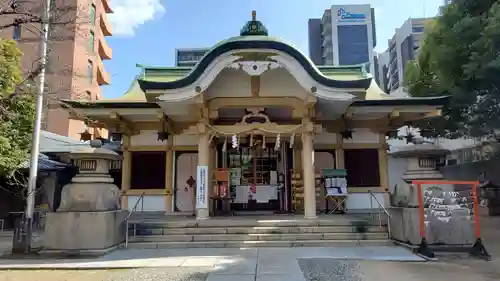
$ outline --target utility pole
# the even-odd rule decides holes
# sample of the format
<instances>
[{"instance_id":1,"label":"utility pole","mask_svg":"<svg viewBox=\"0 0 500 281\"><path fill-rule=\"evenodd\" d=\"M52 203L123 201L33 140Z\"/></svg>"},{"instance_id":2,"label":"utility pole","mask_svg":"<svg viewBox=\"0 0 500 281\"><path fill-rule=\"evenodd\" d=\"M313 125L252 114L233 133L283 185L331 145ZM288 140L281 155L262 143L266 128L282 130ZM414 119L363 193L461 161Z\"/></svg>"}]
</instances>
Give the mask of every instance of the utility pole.
<instances>
[{"instance_id":1,"label":"utility pole","mask_svg":"<svg viewBox=\"0 0 500 281\"><path fill-rule=\"evenodd\" d=\"M42 23L41 30L42 32L40 40L41 40L39 49L40 61L39 78L36 96L36 112L33 135L32 136L32 144L29 175L28 186L28 191L26 204L24 228L26 237L25 238L25 253L31 249L33 220L35 207L36 187L38 170L39 148L42 116L43 112L43 104L45 85L45 79L47 60L49 32L50 10L51 9L50 0L42 0L43 4L43 8L41 17Z\"/></svg>"}]
</instances>

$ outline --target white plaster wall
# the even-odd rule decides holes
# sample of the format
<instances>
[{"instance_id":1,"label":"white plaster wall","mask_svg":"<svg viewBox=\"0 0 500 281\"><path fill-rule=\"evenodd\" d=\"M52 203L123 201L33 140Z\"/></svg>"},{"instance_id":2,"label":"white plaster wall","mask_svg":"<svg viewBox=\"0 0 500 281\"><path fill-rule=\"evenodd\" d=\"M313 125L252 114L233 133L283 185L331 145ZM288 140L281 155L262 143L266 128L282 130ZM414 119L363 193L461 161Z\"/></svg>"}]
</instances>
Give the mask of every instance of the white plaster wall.
<instances>
[{"instance_id":1,"label":"white plaster wall","mask_svg":"<svg viewBox=\"0 0 500 281\"><path fill-rule=\"evenodd\" d=\"M379 143L379 133L375 133L369 130L369 129L362 128L360 129L355 129L353 133L352 134L352 138L350 139L344 139L344 143Z\"/></svg>"},{"instance_id":2,"label":"white plaster wall","mask_svg":"<svg viewBox=\"0 0 500 281\"><path fill-rule=\"evenodd\" d=\"M370 193L350 193L345 203L346 205L347 212L361 212L368 209L379 209L379 204L377 200L385 207L387 207L387 203L385 200L385 193L374 193L376 200L372 197Z\"/></svg>"},{"instance_id":3,"label":"white plaster wall","mask_svg":"<svg viewBox=\"0 0 500 281\"><path fill-rule=\"evenodd\" d=\"M244 71L230 68L226 68L221 71L212 83L205 92L205 94L208 98L221 97L251 97L250 78L248 74ZM247 86L242 86L243 85L249 85Z\"/></svg>"},{"instance_id":4,"label":"white plaster wall","mask_svg":"<svg viewBox=\"0 0 500 281\"><path fill-rule=\"evenodd\" d=\"M314 143L317 144L335 144L336 142L336 137L337 137L335 133L331 133L325 132L324 133L316 134L314 137Z\"/></svg>"},{"instance_id":5,"label":"white plaster wall","mask_svg":"<svg viewBox=\"0 0 500 281\"><path fill-rule=\"evenodd\" d=\"M167 145L167 141L160 141L156 138L158 138L157 131L155 130L141 130L139 135L133 135L131 138L131 146L165 146Z\"/></svg>"},{"instance_id":6,"label":"white plaster wall","mask_svg":"<svg viewBox=\"0 0 500 281\"><path fill-rule=\"evenodd\" d=\"M407 170L408 160L404 158L396 158L389 155L388 156L388 168L389 186L389 190L391 193L394 189L394 186L400 182L402 178L402 177L406 171Z\"/></svg>"},{"instance_id":7,"label":"white plaster wall","mask_svg":"<svg viewBox=\"0 0 500 281\"><path fill-rule=\"evenodd\" d=\"M136 209L136 211L140 212L141 210L144 211L166 211L165 198L164 196L155 196L151 195L149 196L147 195L143 197L143 202L139 203ZM140 196L128 196L128 208L131 212Z\"/></svg>"},{"instance_id":8,"label":"white plaster wall","mask_svg":"<svg viewBox=\"0 0 500 281\"><path fill-rule=\"evenodd\" d=\"M261 82L259 96L264 97L287 96L302 98L308 94L303 87L298 83L296 78L292 76L288 70L284 68L277 68L264 72L261 76Z\"/></svg>"},{"instance_id":9,"label":"white plaster wall","mask_svg":"<svg viewBox=\"0 0 500 281\"><path fill-rule=\"evenodd\" d=\"M131 146L166 146L168 142L164 141L157 141L157 131L153 130L142 130L139 135L135 135L131 137ZM193 135L183 134L181 135L177 135L173 136L173 146L189 146L198 145L198 135Z\"/></svg>"},{"instance_id":10,"label":"white plaster wall","mask_svg":"<svg viewBox=\"0 0 500 281\"><path fill-rule=\"evenodd\" d=\"M199 137L200 136L195 135L191 135L183 134L181 135L176 135L174 136L173 145L176 146L189 146L198 145Z\"/></svg>"},{"instance_id":11,"label":"white plaster wall","mask_svg":"<svg viewBox=\"0 0 500 281\"><path fill-rule=\"evenodd\" d=\"M245 71L229 68L223 69L205 92L205 95L210 98L221 97L252 97L250 82L250 77ZM302 98L306 96L307 92L305 90L289 72L286 68L277 68L264 72L260 77L260 83L259 96L264 97L289 96Z\"/></svg>"}]
</instances>

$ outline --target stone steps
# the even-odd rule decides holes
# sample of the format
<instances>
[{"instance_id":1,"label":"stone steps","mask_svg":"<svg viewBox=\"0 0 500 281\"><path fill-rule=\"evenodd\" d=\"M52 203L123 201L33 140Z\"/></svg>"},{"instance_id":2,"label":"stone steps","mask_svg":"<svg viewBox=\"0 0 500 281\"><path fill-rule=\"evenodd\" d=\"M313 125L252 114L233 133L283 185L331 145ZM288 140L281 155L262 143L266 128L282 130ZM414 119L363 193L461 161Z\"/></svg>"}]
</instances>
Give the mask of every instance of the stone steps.
<instances>
[{"instance_id":1,"label":"stone steps","mask_svg":"<svg viewBox=\"0 0 500 281\"><path fill-rule=\"evenodd\" d=\"M303 219L299 220L266 220L234 219L230 218L226 220L222 219L194 220L176 220L144 219L139 219L136 218L128 220L130 225L137 224L144 228L213 228L220 227L224 228L231 227L299 227L336 226L347 226L352 227L359 221L363 221L368 222L367 226L378 226L378 223L360 219L325 219L307 220Z\"/></svg>"},{"instance_id":2,"label":"stone steps","mask_svg":"<svg viewBox=\"0 0 500 281\"><path fill-rule=\"evenodd\" d=\"M210 234L277 234L300 233L356 233L355 227L351 226L313 226L305 227L307 226L290 227L280 226L276 227L268 226L240 227L185 227L172 228L161 226L138 224L137 227L137 232L143 235L187 235ZM386 227L373 226L367 227L367 232L374 233L387 233Z\"/></svg>"},{"instance_id":3,"label":"stone steps","mask_svg":"<svg viewBox=\"0 0 500 281\"><path fill-rule=\"evenodd\" d=\"M386 227L378 225L377 221L371 220L364 217L349 217L345 216L327 217L309 220L292 216L285 217L275 216L277 217L268 216L263 218L242 217L216 218L205 220L196 220L192 218L183 219L170 217L158 218L149 217L135 218L129 221L129 237L127 246L131 248L183 248L228 247L292 247L313 246L317 247L332 246L385 245L391 244ZM364 234L357 233L355 225L360 221L365 221L366 229Z\"/></svg>"},{"instance_id":4,"label":"stone steps","mask_svg":"<svg viewBox=\"0 0 500 281\"><path fill-rule=\"evenodd\" d=\"M313 240L317 241L322 240L357 240L358 238L362 240L379 240L388 239L387 233L367 233L363 234L353 233L295 233L291 234L286 234L209 234L187 235L144 235L132 237L130 241L133 242L201 242L220 241L224 242L233 241L240 241L244 242L257 241L308 241Z\"/></svg>"},{"instance_id":5,"label":"stone steps","mask_svg":"<svg viewBox=\"0 0 500 281\"><path fill-rule=\"evenodd\" d=\"M365 246L383 246L394 245L389 239L383 239L381 240L316 240L294 241L225 241L227 242L219 241L204 241L182 242L133 242L128 244L128 248L141 249L156 249L179 248L244 248L267 247L342 247Z\"/></svg>"}]
</instances>

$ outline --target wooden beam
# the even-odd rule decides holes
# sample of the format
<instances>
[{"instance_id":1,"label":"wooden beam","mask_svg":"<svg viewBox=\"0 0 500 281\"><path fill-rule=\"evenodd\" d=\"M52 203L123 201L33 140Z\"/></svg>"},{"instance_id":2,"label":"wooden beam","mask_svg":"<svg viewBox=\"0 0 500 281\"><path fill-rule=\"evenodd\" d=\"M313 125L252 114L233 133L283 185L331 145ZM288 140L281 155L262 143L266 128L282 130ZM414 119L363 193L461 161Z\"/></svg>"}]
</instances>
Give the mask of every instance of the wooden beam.
<instances>
[{"instance_id":1,"label":"wooden beam","mask_svg":"<svg viewBox=\"0 0 500 281\"><path fill-rule=\"evenodd\" d=\"M437 117L442 115L442 110L440 109L436 110L435 110L431 112L425 114L424 117L424 118L428 118Z\"/></svg>"},{"instance_id":2,"label":"wooden beam","mask_svg":"<svg viewBox=\"0 0 500 281\"><path fill-rule=\"evenodd\" d=\"M298 98L294 97L237 97L233 98L215 98L207 102L210 111L217 110L221 108L237 108L260 107L286 107L294 109L302 108L304 101Z\"/></svg>"},{"instance_id":3,"label":"wooden beam","mask_svg":"<svg viewBox=\"0 0 500 281\"><path fill-rule=\"evenodd\" d=\"M118 132L128 135L133 135L134 133L133 127L132 123L121 116L117 113L117 112L113 111L108 116L111 121L113 124L112 125L118 126Z\"/></svg>"},{"instance_id":4,"label":"wooden beam","mask_svg":"<svg viewBox=\"0 0 500 281\"><path fill-rule=\"evenodd\" d=\"M400 117L400 111L399 111L395 109L389 114L389 118L392 119Z\"/></svg>"}]
</instances>

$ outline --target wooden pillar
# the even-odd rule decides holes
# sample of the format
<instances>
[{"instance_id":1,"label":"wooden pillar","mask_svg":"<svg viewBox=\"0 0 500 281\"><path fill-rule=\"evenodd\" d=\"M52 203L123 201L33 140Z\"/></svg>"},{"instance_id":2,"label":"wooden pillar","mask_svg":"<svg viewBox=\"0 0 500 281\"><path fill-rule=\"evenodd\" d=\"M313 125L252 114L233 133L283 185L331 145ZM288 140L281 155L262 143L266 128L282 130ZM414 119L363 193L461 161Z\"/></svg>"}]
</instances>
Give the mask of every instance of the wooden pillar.
<instances>
[{"instance_id":1,"label":"wooden pillar","mask_svg":"<svg viewBox=\"0 0 500 281\"><path fill-rule=\"evenodd\" d=\"M378 158L379 164L380 180L381 192L387 192L389 189L388 163L387 156L387 146L385 134L381 133L379 135L379 139L380 147L378 150Z\"/></svg>"},{"instance_id":2,"label":"wooden pillar","mask_svg":"<svg viewBox=\"0 0 500 281\"><path fill-rule=\"evenodd\" d=\"M123 143L123 147L122 170L121 188L122 192L121 203L121 208L124 210L128 210L128 199L127 192L131 186L131 163L131 152L129 151L131 140L129 135L122 135Z\"/></svg>"},{"instance_id":3,"label":"wooden pillar","mask_svg":"<svg viewBox=\"0 0 500 281\"><path fill-rule=\"evenodd\" d=\"M199 126L199 131L198 154L198 166L210 166L210 154L209 135L207 129L205 125L200 123ZM205 219L209 219L209 204L207 201L207 208L196 208L196 218L200 220ZM211 187L211 178L207 172L208 184L205 187L205 192L207 192L207 196L210 191ZM198 180L196 179L198 186ZM198 194L195 195L198 196Z\"/></svg>"},{"instance_id":4,"label":"wooden pillar","mask_svg":"<svg viewBox=\"0 0 500 281\"><path fill-rule=\"evenodd\" d=\"M304 214L306 219L312 219L317 218L316 211L316 197L315 180L313 160L313 137L311 133L307 132L302 134L302 162L303 172L304 194Z\"/></svg>"},{"instance_id":5,"label":"wooden pillar","mask_svg":"<svg viewBox=\"0 0 500 281\"><path fill-rule=\"evenodd\" d=\"M214 187L215 185L214 173L218 167L217 166L217 147L213 140L211 144L210 142L210 150L209 171L209 190L209 198L216 195L216 191ZM213 204L212 200L209 200L209 210L213 210Z\"/></svg>"},{"instance_id":6,"label":"wooden pillar","mask_svg":"<svg viewBox=\"0 0 500 281\"><path fill-rule=\"evenodd\" d=\"M172 134L167 141L166 162L165 169L166 167L165 189L165 210L167 214L173 212L173 208L172 204L173 202L172 198L173 194L173 158L173 151L172 147L173 141L174 136Z\"/></svg>"}]
</instances>

